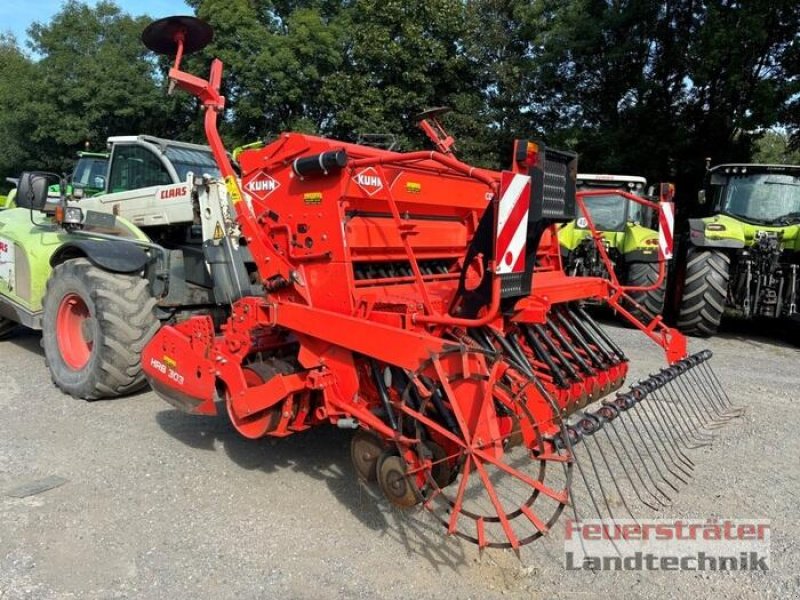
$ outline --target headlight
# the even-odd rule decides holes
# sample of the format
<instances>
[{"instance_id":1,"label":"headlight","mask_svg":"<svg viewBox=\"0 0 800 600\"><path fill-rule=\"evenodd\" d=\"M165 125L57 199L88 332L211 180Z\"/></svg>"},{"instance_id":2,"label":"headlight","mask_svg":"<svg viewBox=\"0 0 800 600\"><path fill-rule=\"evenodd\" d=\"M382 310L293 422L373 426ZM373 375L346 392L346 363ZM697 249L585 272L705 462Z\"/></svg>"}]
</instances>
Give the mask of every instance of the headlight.
<instances>
[{"instance_id":1,"label":"headlight","mask_svg":"<svg viewBox=\"0 0 800 600\"><path fill-rule=\"evenodd\" d=\"M56 208L55 218L57 222L64 226L72 226L81 225L83 220L83 214L81 208L70 206L64 207L60 206Z\"/></svg>"}]
</instances>

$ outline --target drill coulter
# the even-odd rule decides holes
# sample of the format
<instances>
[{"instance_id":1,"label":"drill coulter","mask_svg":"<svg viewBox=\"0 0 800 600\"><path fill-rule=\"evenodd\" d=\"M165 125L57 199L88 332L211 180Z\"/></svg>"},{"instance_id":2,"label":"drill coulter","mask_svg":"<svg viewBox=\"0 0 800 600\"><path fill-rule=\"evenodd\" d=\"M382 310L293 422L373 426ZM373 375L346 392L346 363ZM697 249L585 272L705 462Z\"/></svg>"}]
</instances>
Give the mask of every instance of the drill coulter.
<instances>
[{"instance_id":1,"label":"drill coulter","mask_svg":"<svg viewBox=\"0 0 800 600\"><path fill-rule=\"evenodd\" d=\"M230 308L224 324L200 313L160 329L143 353L144 368L154 390L167 401L190 414L215 414L222 403L234 427L247 438L288 436L326 423L354 429L350 451L359 477L376 482L389 501L400 507L424 506L449 532L484 547L517 548L547 533L571 501L575 469L598 507L609 506L610 485L589 481L590 472L610 471L614 489L623 488L615 469L635 483L636 495L656 507L668 503L671 491L692 472L687 450L708 442L707 429L731 418L731 407L708 365L709 352L687 356L685 339L656 318L636 325L666 350L669 367L612 398L627 376L628 357L580 304L587 299L608 302L635 321L622 305L626 290L613 281L564 275L554 226L576 216L576 156L525 140L516 141L512 169L496 173L459 162L435 114L423 115L423 126L439 151L396 152L293 133L239 154L241 178L235 173L215 126L225 103L219 92L222 64L214 60L208 81L180 70L182 54L211 40L210 28L192 17L174 17L154 22L142 36L149 48L177 56L169 75L173 84L197 96L204 105L207 137L225 181L206 183L204 201L222 205L221 213L235 216L206 245L231 258L226 273L217 260L215 276L230 279ZM246 251L258 270L244 274L235 259ZM611 441L607 450L597 443L600 430Z\"/></svg>"}]
</instances>

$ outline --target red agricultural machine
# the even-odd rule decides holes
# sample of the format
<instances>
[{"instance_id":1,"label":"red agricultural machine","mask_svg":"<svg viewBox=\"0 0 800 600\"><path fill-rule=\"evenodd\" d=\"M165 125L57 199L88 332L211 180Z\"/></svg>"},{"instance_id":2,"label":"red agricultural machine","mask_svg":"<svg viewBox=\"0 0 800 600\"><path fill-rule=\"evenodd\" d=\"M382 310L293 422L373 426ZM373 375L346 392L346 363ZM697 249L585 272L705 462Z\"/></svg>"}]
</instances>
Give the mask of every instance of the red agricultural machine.
<instances>
[{"instance_id":1,"label":"red agricultural machine","mask_svg":"<svg viewBox=\"0 0 800 600\"><path fill-rule=\"evenodd\" d=\"M662 507L692 469L685 450L707 442L707 429L736 415L708 365L710 351L688 356L685 337L665 326L659 317L639 323L623 305L627 290L615 281L564 275L554 225L576 218L576 156L518 139L511 169L496 173L459 162L435 111L421 115L421 123L438 150L400 153L290 132L239 156L240 174L229 161L216 127L225 102L220 93L222 62L214 60L208 81L181 71L183 53L201 48L212 39L210 27L191 17L172 17L152 23L142 36L149 49L176 56L169 80L202 101L207 136L225 182L203 184L227 215L209 242L231 259L213 275L230 279L231 305L223 322L201 313L161 328L143 352L143 367L154 390L171 404L189 413L213 415L223 403L234 427L247 438L283 437L327 423L354 430L350 452L359 477L377 483L392 505L425 507L453 534L484 547L519 547L547 533L566 506L573 505L572 474L576 467L596 508L612 510L601 481L589 484L590 470L600 471L591 451L585 468L576 451L601 431L620 440L601 456L620 495L627 480L644 504ZM666 351L668 366L624 393L609 396L623 385L628 369L627 355L580 305L587 299L609 303ZM256 272L248 272L235 262L242 254L251 258ZM612 462L624 472L625 479L612 473Z\"/></svg>"}]
</instances>

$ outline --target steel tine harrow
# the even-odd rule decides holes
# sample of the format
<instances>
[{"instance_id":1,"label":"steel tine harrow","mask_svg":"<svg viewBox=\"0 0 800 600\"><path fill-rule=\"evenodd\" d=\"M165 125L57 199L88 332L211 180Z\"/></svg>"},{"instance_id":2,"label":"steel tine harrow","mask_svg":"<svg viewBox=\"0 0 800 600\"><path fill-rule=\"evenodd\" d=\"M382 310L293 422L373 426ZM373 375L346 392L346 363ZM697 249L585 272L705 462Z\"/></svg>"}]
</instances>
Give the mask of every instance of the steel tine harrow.
<instances>
[{"instance_id":1,"label":"steel tine harrow","mask_svg":"<svg viewBox=\"0 0 800 600\"><path fill-rule=\"evenodd\" d=\"M627 392L618 393L614 399L604 399L599 407L579 412L565 421L564 430L553 438L557 447L569 450L579 475L573 482L571 493L576 519L582 517L579 505L589 505L597 517L609 520L612 524L620 518L620 507L635 521L636 504L625 497L630 493L640 505L656 511L670 506L681 486L688 484L696 465L688 453L710 444L709 425L719 426L742 412L734 408L723 391L717 391L718 380L709 375L711 352L706 350L690 356L640 381ZM708 386L709 393L692 393L692 387ZM601 470L608 474L611 483L603 483ZM682 385L680 378L686 378L687 382Z\"/></svg>"}]
</instances>

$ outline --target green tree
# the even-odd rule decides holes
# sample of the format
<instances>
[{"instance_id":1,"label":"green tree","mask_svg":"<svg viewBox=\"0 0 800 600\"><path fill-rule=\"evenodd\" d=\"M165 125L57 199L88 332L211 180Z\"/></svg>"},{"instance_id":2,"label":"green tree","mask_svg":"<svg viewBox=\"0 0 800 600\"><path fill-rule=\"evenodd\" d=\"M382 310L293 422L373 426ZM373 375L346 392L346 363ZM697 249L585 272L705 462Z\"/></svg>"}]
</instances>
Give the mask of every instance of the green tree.
<instances>
[{"instance_id":1,"label":"green tree","mask_svg":"<svg viewBox=\"0 0 800 600\"><path fill-rule=\"evenodd\" d=\"M266 2L242 0L198 0L191 3L199 16L215 28L215 40L204 53L204 58L219 57L225 64L224 90L231 109L227 121L229 143L241 143L289 129L310 132L324 132L332 117L330 103L326 100L323 90L327 78L340 69L344 60L344 33L340 26L339 13L334 2Z\"/></svg>"},{"instance_id":2,"label":"green tree","mask_svg":"<svg viewBox=\"0 0 800 600\"><path fill-rule=\"evenodd\" d=\"M800 165L800 150L795 149L791 149L789 135L780 131L768 130L755 142L755 151L753 155L753 161L759 163Z\"/></svg>"},{"instance_id":3,"label":"green tree","mask_svg":"<svg viewBox=\"0 0 800 600\"><path fill-rule=\"evenodd\" d=\"M423 141L414 120L415 114L430 107L443 105L452 107L455 113L446 119L456 134L465 130L474 132L483 107L479 75L464 53L464 34L469 12L461 0L433 0L409 2L401 0L356 0L346 13L347 28L350 33L347 68L333 75L326 86L326 91L332 103L335 116L332 132L341 138L363 133L390 133L398 136L401 147L417 146ZM470 138L463 138L460 155L470 158L479 158L469 146Z\"/></svg>"},{"instance_id":4,"label":"green tree","mask_svg":"<svg viewBox=\"0 0 800 600\"><path fill-rule=\"evenodd\" d=\"M788 69L798 50L795 39L800 21L800 5L790 0L753 0L749 2L674 0L666 2L651 0L575 0L569 3L544 0L539 4L544 21L551 24L541 35L544 52L538 66L542 88L550 91L561 121L559 128L562 139L574 140L586 167L598 170L638 172L653 178L678 178L679 188L689 194L702 176L704 157L711 156L714 161L748 159L754 138L748 132L775 124L798 85Z\"/></svg>"},{"instance_id":5,"label":"green tree","mask_svg":"<svg viewBox=\"0 0 800 600\"><path fill-rule=\"evenodd\" d=\"M37 85L34 99L26 106L26 112L33 117L34 124L27 133L28 142L41 149L38 162L51 168L67 169L74 158L74 152L86 143L93 148L103 148L107 136L143 133L164 133L175 120L169 114L174 104L165 100L154 59L140 41L141 32L150 21L148 17L131 17L112 2L102 1L93 7L74 0L69 0L48 24L36 23L29 30L32 50L40 57L35 66Z\"/></svg>"},{"instance_id":6,"label":"green tree","mask_svg":"<svg viewBox=\"0 0 800 600\"><path fill-rule=\"evenodd\" d=\"M0 190L6 191L9 187L4 177L17 176L25 167L41 165L35 164L37 156L36 148L31 144L27 134L35 125L35 119L29 108L35 100L37 73L36 64L23 53L13 36L0 35L0 141Z\"/></svg>"}]
</instances>

